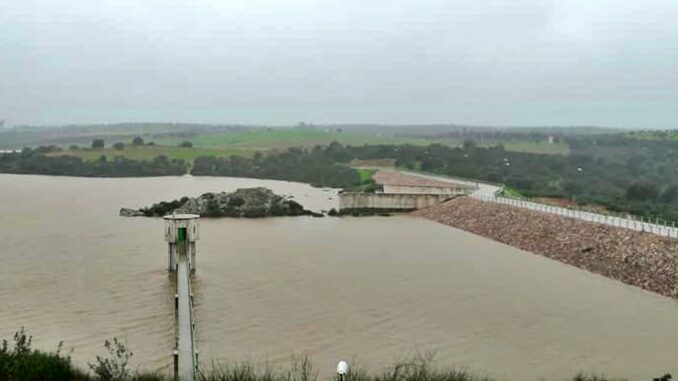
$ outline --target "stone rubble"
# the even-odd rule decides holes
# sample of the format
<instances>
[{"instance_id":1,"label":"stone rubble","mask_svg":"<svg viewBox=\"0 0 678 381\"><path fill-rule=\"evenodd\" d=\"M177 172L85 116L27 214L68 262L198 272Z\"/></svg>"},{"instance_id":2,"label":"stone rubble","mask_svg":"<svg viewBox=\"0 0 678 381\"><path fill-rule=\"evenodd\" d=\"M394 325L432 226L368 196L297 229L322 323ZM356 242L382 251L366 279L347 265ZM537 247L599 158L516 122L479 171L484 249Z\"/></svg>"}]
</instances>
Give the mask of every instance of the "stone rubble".
<instances>
[{"instance_id":1,"label":"stone rubble","mask_svg":"<svg viewBox=\"0 0 678 381\"><path fill-rule=\"evenodd\" d=\"M494 203L481 201L467 197L460 197L447 202L413 212L413 214L537 254L651 291L673 298L678 298L678 240L626 229Z\"/></svg>"}]
</instances>

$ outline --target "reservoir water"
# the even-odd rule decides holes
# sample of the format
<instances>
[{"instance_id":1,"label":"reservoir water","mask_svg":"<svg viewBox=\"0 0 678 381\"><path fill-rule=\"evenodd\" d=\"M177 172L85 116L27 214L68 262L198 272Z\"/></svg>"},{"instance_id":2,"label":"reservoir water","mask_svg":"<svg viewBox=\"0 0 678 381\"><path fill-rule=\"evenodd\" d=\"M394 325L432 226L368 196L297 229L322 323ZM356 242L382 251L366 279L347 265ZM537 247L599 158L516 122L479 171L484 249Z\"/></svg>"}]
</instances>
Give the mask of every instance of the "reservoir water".
<instances>
[{"instance_id":1,"label":"reservoir water","mask_svg":"<svg viewBox=\"0 0 678 381\"><path fill-rule=\"evenodd\" d=\"M505 380L560 380L582 371L646 380L668 372L678 374L678 302L445 226L409 216L387 218L276 218L249 220L202 219L194 290L196 301L197 336L201 365L246 360L286 367L292 355L309 355L321 376L329 376L339 359L357 359L364 368L377 370L417 353L435 352L435 365L453 366ZM336 205L336 192L294 183L245 179L176 177L135 179L93 179L35 176L0 175L0 219L3 241L0 257L0 338L7 338L24 325L40 349L54 350L62 339L76 364L84 367L103 351L103 341L115 336L125 339L134 352L133 366L170 372L174 335L173 280L167 272L162 219L118 217L119 207L141 207L159 201L251 186L266 186L281 194L290 195L310 209L327 209Z\"/></svg>"}]
</instances>

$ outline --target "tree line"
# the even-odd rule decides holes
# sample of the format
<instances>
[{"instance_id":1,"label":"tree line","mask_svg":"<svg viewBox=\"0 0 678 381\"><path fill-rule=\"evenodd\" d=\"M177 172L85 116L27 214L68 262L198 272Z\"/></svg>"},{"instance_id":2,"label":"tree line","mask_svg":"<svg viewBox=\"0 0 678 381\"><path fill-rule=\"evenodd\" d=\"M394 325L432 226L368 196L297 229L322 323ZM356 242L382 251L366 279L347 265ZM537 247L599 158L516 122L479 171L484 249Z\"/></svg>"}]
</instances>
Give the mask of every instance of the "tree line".
<instances>
[{"instance_id":1,"label":"tree line","mask_svg":"<svg viewBox=\"0 0 678 381\"><path fill-rule=\"evenodd\" d=\"M26 148L18 152L0 154L0 173L55 175L91 177L133 177L156 176L174 176L186 174L189 165L183 160L177 159L170 159L162 155L148 161L131 160L121 156L117 156L111 160L102 155L98 160L86 161L78 157L70 156L51 156L45 155L51 152L49 147L40 147L36 149Z\"/></svg>"},{"instance_id":2,"label":"tree line","mask_svg":"<svg viewBox=\"0 0 678 381\"><path fill-rule=\"evenodd\" d=\"M286 151L266 154L257 152L251 158L238 156L224 157L199 157L195 159L191 173L196 176L218 176L245 177L303 182L319 187L329 187L348 188L360 184L361 180L357 171L346 164L351 160L338 160L333 154L335 149L345 150L347 149L336 142L327 146L318 146L311 149L291 148Z\"/></svg>"},{"instance_id":3,"label":"tree line","mask_svg":"<svg viewBox=\"0 0 678 381\"><path fill-rule=\"evenodd\" d=\"M602 136L567 137L571 155L552 155L506 151L502 145L481 148L470 139L461 147L433 144L426 146L404 145L379 145L347 146L334 142L328 145L311 148L291 148L282 152L256 153L250 157L198 157L194 162L191 171L194 176L226 176L260 178L304 182L318 187L365 188L360 174L349 165L353 159L395 159L398 167L408 169L506 184L527 196L564 198L583 204L599 204L611 210L678 220L678 142L629 139L619 135L600 135ZM150 161L133 161L120 156L110 161L103 157L96 161L88 162L75 157L46 155L50 147L0 155L0 172L104 177L181 175L187 171L188 165L182 160L172 160L161 155Z\"/></svg>"}]
</instances>

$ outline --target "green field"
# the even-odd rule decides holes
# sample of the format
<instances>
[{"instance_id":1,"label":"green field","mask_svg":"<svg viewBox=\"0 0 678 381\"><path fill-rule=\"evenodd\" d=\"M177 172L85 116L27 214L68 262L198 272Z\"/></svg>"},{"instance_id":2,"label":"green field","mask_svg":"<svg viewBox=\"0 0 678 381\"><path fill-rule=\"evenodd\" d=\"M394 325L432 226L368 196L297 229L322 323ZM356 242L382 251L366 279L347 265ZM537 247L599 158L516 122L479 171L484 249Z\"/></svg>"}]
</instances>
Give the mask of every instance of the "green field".
<instances>
[{"instance_id":1,"label":"green field","mask_svg":"<svg viewBox=\"0 0 678 381\"><path fill-rule=\"evenodd\" d=\"M16 139L48 142L61 147L64 151L52 155L68 155L80 157L86 160L97 160L103 155L110 159L120 156L136 160L149 160L159 155L164 155L170 158L191 161L200 156L211 156L220 157L236 155L250 155L258 151L278 151L293 147L312 147L318 145L327 145L335 141L345 145L359 146L366 145L394 145L409 144L421 146L436 143L452 146L461 146L463 142L455 139L434 139L410 137L400 137L379 133L346 132L339 128L279 128L243 127L224 129L191 126L142 124L140 125L120 125L93 127L42 129L31 129L10 131ZM570 152L566 143L549 144L548 142L511 140L513 141L487 141L477 143L482 147L502 144L507 151L565 155ZM71 150L66 148L73 144L88 148L94 138L104 139L107 148L98 150L84 149ZM154 142L155 145L134 146L130 144L133 136L141 136L145 142ZM116 150L111 147L115 142L122 142L126 144L124 150ZM194 148L179 148L178 145L185 141L190 141ZM137 127L137 134L133 133Z\"/></svg>"},{"instance_id":2,"label":"green field","mask_svg":"<svg viewBox=\"0 0 678 381\"><path fill-rule=\"evenodd\" d=\"M631 139L642 140L678 140L678 131L635 131L624 134L624 137Z\"/></svg>"},{"instance_id":3,"label":"green field","mask_svg":"<svg viewBox=\"0 0 678 381\"><path fill-rule=\"evenodd\" d=\"M281 128L275 129L269 128L267 129L253 129L250 131L236 132L201 133L188 137L154 137L153 141L158 144L169 146L174 146L186 140L191 141L196 148L224 149L262 150L279 149L291 147L311 147L317 145L326 145L334 141L347 145L382 144L408 144L425 145L431 142L424 139L391 137L372 134L347 133L331 130L304 128Z\"/></svg>"},{"instance_id":4,"label":"green field","mask_svg":"<svg viewBox=\"0 0 678 381\"><path fill-rule=\"evenodd\" d=\"M247 156L259 151L279 150L291 147L312 147L318 145L326 145L334 141L347 145L382 144L411 144L424 145L430 143L423 139L416 139L385 137L377 135L350 133L344 133L336 131L305 128L288 128L270 129L258 128L247 131L229 132L200 132L181 136L163 135L142 135L145 141L153 141L155 145L132 146L128 140L123 150L117 150L110 147L111 142L120 140L113 139L106 141L107 148L101 149L90 149L66 150L52 155L68 155L80 157L86 160L97 160L103 155L110 159L119 156L137 160L149 160L159 155L190 161L200 156L211 156L220 157L236 155ZM189 141L193 144L193 148L179 148L179 143Z\"/></svg>"},{"instance_id":5,"label":"green field","mask_svg":"<svg viewBox=\"0 0 678 381\"><path fill-rule=\"evenodd\" d=\"M102 156L106 156L109 160L119 156L134 160L151 160L157 156L163 155L173 159L182 159L186 161L193 161L196 157L203 156L210 156L221 157L235 155L249 155L252 151L233 149L215 149L193 148L186 148L162 146L149 146L127 146L122 150L117 150L112 148L98 149L89 149L69 150L50 154L52 155L66 155L80 157L84 160L91 161L97 160Z\"/></svg>"}]
</instances>

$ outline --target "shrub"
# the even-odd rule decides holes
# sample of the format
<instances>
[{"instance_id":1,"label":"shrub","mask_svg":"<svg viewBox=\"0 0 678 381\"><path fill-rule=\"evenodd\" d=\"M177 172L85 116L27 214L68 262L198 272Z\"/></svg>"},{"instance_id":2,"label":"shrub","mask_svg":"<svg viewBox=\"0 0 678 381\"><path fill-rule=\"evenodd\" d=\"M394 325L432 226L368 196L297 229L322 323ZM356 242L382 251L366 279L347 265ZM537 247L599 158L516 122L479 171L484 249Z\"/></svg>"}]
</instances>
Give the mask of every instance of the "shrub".
<instances>
[{"instance_id":1,"label":"shrub","mask_svg":"<svg viewBox=\"0 0 678 381\"><path fill-rule=\"evenodd\" d=\"M14 336L14 347L10 348L7 340L3 340L0 350L0 380L7 381L30 381L34 380L55 381L83 381L88 379L86 375L74 368L71 364L70 357L61 356L62 343L59 343L56 353L44 353L31 349L32 337L27 335L23 327Z\"/></svg>"},{"instance_id":2,"label":"shrub","mask_svg":"<svg viewBox=\"0 0 678 381\"><path fill-rule=\"evenodd\" d=\"M129 362L133 355L133 352L129 351L123 343L114 337L112 342L108 340L105 341L104 345L108 353L107 357L96 356L96 363L89 363L89 368L103 381L125 381L131 376L128 367Z\"/></svg>"}]
</instances>

